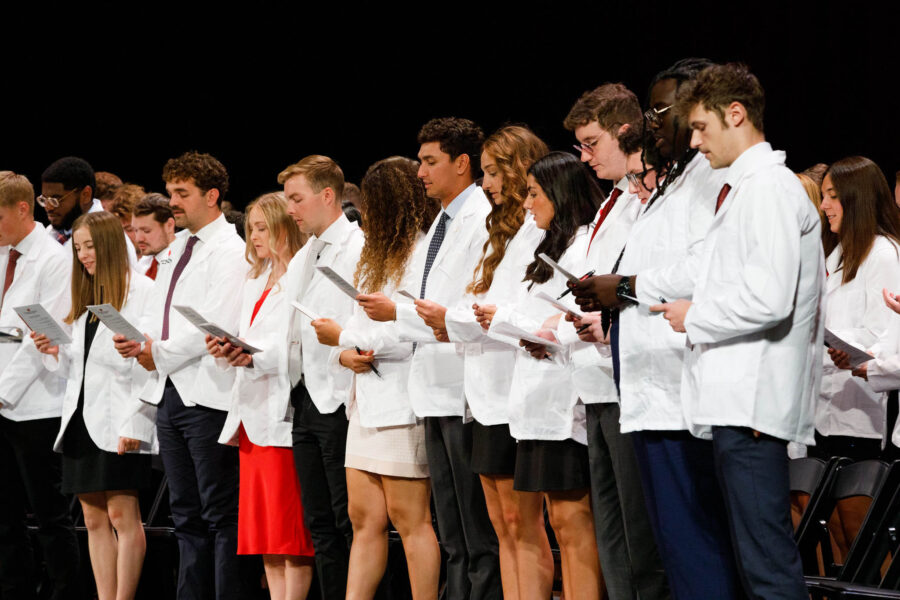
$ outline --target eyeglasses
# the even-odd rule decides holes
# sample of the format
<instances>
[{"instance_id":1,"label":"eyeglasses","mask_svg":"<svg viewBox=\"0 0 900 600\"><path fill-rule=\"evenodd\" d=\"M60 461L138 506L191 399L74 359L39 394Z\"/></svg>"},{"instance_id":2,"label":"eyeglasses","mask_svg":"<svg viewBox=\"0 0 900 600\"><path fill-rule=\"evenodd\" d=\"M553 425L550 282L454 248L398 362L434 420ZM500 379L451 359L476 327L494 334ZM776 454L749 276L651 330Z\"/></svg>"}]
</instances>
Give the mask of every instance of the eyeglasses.
<instances>
[{"instance_id":1,"label":"eyeglasses","mask_svg":"<svg viewBox=\"0 0 900 600\"><path fill-rule=\"evenodd\" d=\"M65 193L61 196L59 198L51 196L39 195L36 199L37 204L44 208L49 208L53 209L58 207L63 199L64 199L71 194L79 190L79 188L76 188Z\"/></svg>"},{"instance_id":2,"label":"eyeglasses","mask_svg":"<svg viewBox=\"0 0 900 600\"><path fill-rule=\"evenodd\" d=\"M594 149L600 140L599 138L591 142L577 144L573 144L573 148L580 153L582 152L586 152L590 154L594 154Z\"/></svg>"},{"instance_id":3,"label":"eyeglasses","mask_svg":"<svg viewBox=\"0 0 900 600\"><path fill-rule=\"evenodd\" d=\"M670 105L661 109L651 108L644 112L644 119L650 124L659 128L662 124L662 120L660 116L661 115L672 108L675 105Z\"/></svg>"},{"instance_id":4,"label":"eyeglasses","mask_svg":"<svg viewBox=\"0 0 900 600\"><path fill-rule=\"evenodd\" d=\"M650 187L645 184L645 177L656 170L653 168L649 168L640 173L630 172L626 173L626 177L630 184L634 185L636 187L640 185L650 192Z\"/></svg>"}]
</instances>

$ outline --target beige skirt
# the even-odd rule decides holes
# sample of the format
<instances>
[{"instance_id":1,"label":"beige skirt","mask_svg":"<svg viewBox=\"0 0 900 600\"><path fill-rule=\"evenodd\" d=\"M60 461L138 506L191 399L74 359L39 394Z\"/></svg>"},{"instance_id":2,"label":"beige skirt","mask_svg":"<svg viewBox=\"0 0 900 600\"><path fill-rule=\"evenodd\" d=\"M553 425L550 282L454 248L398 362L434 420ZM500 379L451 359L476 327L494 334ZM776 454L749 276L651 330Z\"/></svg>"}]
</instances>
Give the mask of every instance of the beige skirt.
<instances>
[{"instance_id":1,"label":"beige skirt","mask_svg":"<svg viewBox=\"0 0 900 600\"><path fill-rule=\"evenodd\" d=\"M360 425L358 412L354 403L350 409L345 458L345 467L382 475L410 478L428 478L429 472L425 448L424 424L420 423L411 425L371 428Z\"/></svg>"}]
</instances>

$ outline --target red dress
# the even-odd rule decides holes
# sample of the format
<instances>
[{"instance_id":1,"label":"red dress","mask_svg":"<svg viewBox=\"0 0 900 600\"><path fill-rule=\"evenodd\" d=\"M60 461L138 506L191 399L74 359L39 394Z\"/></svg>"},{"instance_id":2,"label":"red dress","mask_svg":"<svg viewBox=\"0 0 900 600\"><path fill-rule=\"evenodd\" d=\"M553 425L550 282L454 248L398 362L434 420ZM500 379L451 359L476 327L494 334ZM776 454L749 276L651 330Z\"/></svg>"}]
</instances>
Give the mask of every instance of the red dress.
<instances>
[{"instance_id":1,"label":"red dress","mask_svg":"<svg viewBox=\"0 0 900 600\"><path fill-rule=\"evenodd\" d=\"M237 554L279 554L299 556L314 556L314 551L310 535L304 523L299 484L294 465L292 449L272 446L258 446L252 443L241 426L239 433L240 484L239 492L238 539ZM268 294L268 288L257 302L251 317L251 325Z\"/></svg>"}]
</instances>

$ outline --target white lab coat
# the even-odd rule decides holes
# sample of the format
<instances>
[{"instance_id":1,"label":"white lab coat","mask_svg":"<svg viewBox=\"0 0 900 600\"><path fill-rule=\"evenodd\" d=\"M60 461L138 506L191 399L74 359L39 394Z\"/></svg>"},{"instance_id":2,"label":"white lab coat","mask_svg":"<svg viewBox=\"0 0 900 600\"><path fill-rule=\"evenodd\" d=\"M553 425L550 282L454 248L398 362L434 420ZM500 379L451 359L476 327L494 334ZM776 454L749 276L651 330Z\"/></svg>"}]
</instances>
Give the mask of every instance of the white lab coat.
<instances>
[{"instance_id":1,"label":"white lab coat","mask_svg":"<svg viewBox=\"0 0 900 600\"><path fill-rule=\"evenodd\" d=\"M353 381L348 409L355 403L361 426L369 428L414 425L418 421L413 411L408 391L408 384L412 347L412 343L399 341L396 325L393 321L377 322L370 319L358 304L354 304L353 313L340 334L339 345L331 349L330 362L332 369L344 376L349 372ZM356 347L363 351L374 350L375 366L381 377L372 371L358 374L339 364L340 353L346 350L355 351ZM396 302L410 302L407 298L396 294L395 285L389 282L381 292ZM418 243L422 242L424 235L420 235Z\"/></svg>"},{"instance_id":2,"label":"white lab coat","mask_svg":"<svg viewBox=\"0 0 900 600\"><path fill-rule=\"evenodd\" d=\"M707 235L699 277L685 321L687 333L682 399L692 434L708 438L711 426L747 427L780 439L807 444L813 444L813 419L822 370L824 316L822 308L825 273L820 237L820 217L794 174L784 166L785 155L764 142L747 149L728 169L725 181L732 186Z\"/></svg>"},{"instance_id":3,"label":"white lab coat","mask_svg":"<svg viewBox=\"0 0 900 600\"><path fill-rule=\"evenodd\" d=\"M571 439L587 445L584 405L578 401L578 395L571 381L568 350L554 352L552 360L536 359L522 349L518 349L509 396L509 425L511 435L518 440L560 440ZM567 282L564 276L554 270L552 278L541 284L534 284L529 291L527 282L520 283L527 293L516 305L499 306L491 322L489 334L507 340L506 336L497 336L496 328L505 322L530 332L540 329L547 318L557 313L557 309L545 301L534 297L542 291L556 298L566 289ZM579 228L570 245L557 262L569 272L580 275L585 267L585 258L591 231L590 224ZM568 294L561 301L572 308L576 307L572 295Z\"/></svg>"},{"instance_id":4,"label":"white lab coat","mask_svg":"<svg viewBox=\"0 0 900 600\"><path fill-rule=\"evenodd\" d=\"M290 392L290 383L287 371L278 367L284 364L281 356L286 350L284 339L285 324L282 318L287 301L284 276L274 283L251 325L251 318L255 306L265 289L271 270L268 269L255 279L248 279L244 286L239 328L237 335L262 351L253 355L253 367L231 368L224 359L217 360L219 366L236 372L231 404L219 441L224 444L238 445L238 430L242 423L248 439L257 446L292 447L291 422L285 420ZM267 360L260 360L265 355Z\"/></svg>"},{"instance_id":5,"label":"white lab coat","mask_svg":"<svg viewBox=\"0 0 900 600\"><path fill-rule=\"evenodd\" d=\"M844 268L839 264L842 252L840 245L830 254L826 262L827 273L825 307L825 326L842 339L863 349L869 349L882 337L895 313L884 304L882 289L900 289L900 247L886 236L876 236L870 251L857 271L856 277L847 284L841 284ZM827 353L823 353L824 367L815 420L816 430L823 435L836 435L883 440L885 433L886 394L874 391L866 380L853 376L849 370L838 369Z\"/></svg>"},{"instance_id":6,"label":"white lab coat","mask_svg":"<svg viewBox=\"0 0 900 600\"><path fill-rule=\"evenodd\" d=\"M30 330L14 311L15 307L32 304L41 304L57 321L62 321L70 310L72 258L57 241L48 237L38 224L16 247L22 254L17 261L13 281L2 302L0 313L0 326L20 328L23 332L22 343L0 343L0 404L0 415L13 421L21 421L57 417L61 414L62 401L65 391L65 380L43 366L42 354L38 352L29 336ZM0 247L0 275L5 276L10 246Z\"/></svg>"},{"instance_id":7,"label":"white lab coat","mask_svg":"<svg viewBox=\"0 0 900 600\"><path fill-rule=\"evenodd\" d=\"M528 265L534 260L534 251L545 233L536 226L532 214L527 213L524 222L508 244L503 258L495 269L491 287L487 292L478 296L468 293L453 308L448 308L445 319L448 336L452 342L461 342L464 349L464 386L466 401L473 417L481 424L487 426L509 423L509 395L518 350L508 344L490 338L475 318L473 304L504 306L518 304L525 296L526 290L522 283L522 278Z\"/></svg>"},{"instance_id":8,"label":"white lab coat","mask_svg":"<svg viewBox=\"0 0 900 600\"><path fill-rule=\"evenodd\" d=\"M438 416L464 416L466 411L463 349L456 343L437 343L431 330L417 314L413 303L397 303L397 329L400 340L419 342L412 358L408 388L415 414L419 417ZM492 207L480 187L472 183L454 201L464 200L463 205L449 223L439 251L434 260L428 277L425 298L448 308L456 305L464 296L467 284L471 281L488 234L483 222ZM419 295L429 245L440 218L438 214L422 243L417 247L400 287L415 296Z\"/></svg>"},{"instance_id":9,"label":"white lab coat","mask_svg":"<svg viewBox=\"0 0 900 600\"><path fill-rule=\"evenodd\" d=\"M150 375L134 358L123 359L116 349L112 338L115 334L100 321L85 361L84 353L86 320L93 314L86 310L71 326L73 343L60 346L58 357L44 356L43 361L46 367L66 377L67 381L60 429L54 444L54 450L62 452L64 434L76 410L83 381L84 387L84 402L82 414L86 428L93 442L102 450L116 453L120 436L140 440L138 454L158 453L158 443L156 435L156 407L140 401L138 393ZM120 312L127 321L135 323L145 309L153 283L149 278L132 269L127 299Z\"/></svg>"},{"instance_id":10,"label":"white lab coat","mask_svg":"<svg viewBox=\"0 0 900 600\"><path fill-rule=\"evenodd\" d=\"M894 315L889 320L888 327L877 343L868 349L876 357L867 363L867 380L871 389L877 393L900 389L900 316ZM900 446L900 420L898 420L893 431L891 441L896 446ZM881 429L888 435L886 424L887 415L886 410L882 412L884 424Z\"/></svg>"},{"instance_id":11,"label":"white lab coat","mask_svg":"<svg viewBox=\"0 0 900 600\"><path fill-rule=\"evenodd\" d=\"M284 309L288 349L288 353L284 355L282 368L291 375L291 384L295 385L302 374L305 386L317 410L323 414L332 414L347 402L352 381L352 371L334 371L329 368L331 347L320 345L314 329L310 324L311 320L291 306L291 302L297 301L324 318L330 318L343 327L348 321L356 302L321 274L314 266L328 266L346 280L352 282L364 241L364 235L356 223L351 223L343 214L318 237L312 236L290 262L285 278L287 299ZM305 290L301 290L304 270L308 267L313 273ZM318 261L310 253L317 245L317 239L328 243L321 248Z\"/></svg>"},{"instance_id":12,"label":"white lab coat","mask_svg":"<svg viewBox=\"0 0 900 600\"><path fill-rule=\"evenodd\" d=\"M685 334L674 332L661 314L649 313L648 306L660 301L649 292L663 287L680 293L662 296L668 300L691 297L693 282L678 273L689 263L698 263L704 239L713 217L717 196L724 182L725 172L712 170L707 159L698 153L688 164L683 173L669 185L665 193L642 211L632 227L618 272L624 275L637 274L637 293L642 305L625 307L619 314L619 333L621 429L623 433L646 430L684 430L688 428L681 406L681 385Z\"/></svg>"},{"instance_id":13,"label":"white lab coat","mask_svg":"<svg viewBox=\"0 0 900 600\"><path fill-rule=\"evenodd\" d=\"M609 344L597 343L587 343L580 341L574 323L566 321L564 317L558 322L557 335L560 342L570 347L570 373L572 382L581 401L586 404L618 402L618 394L615 385L611 350ZM585 268L599 275L611 272L626 242L633 224L642 206L637 195L627 192L627 181L624 177L617 185L623 191L588 247ZM589 228L592 233L597 220Z\"/></svg>"},{"instance_id":14,"label":"white lab coat","mask_svg":"<svg viewBox=\"0 0 900 600\"><path fill-rule=\"evenodd\" d=\"M215 359L207 352L204 334L172 307L169 312L169 338L164 341L160 339L166 297L173 272L191 234L187 229L176 234L176 240L157 257L160 264L150 302L143 323L144 330L153 340L151 351L156 367L141 395L142 400L155 404L161 401L167 377L171 379L185 406L199 405L225 411L230 407L235 374L232 370L224 371L216 366ZM171 304L188 306L227 331L235 332L238 327L242 290L249 266L244 256L245 244L222 214L196 233L200 240L196 243L189 261L176 283Z\"/></svg>"}]
</instances>

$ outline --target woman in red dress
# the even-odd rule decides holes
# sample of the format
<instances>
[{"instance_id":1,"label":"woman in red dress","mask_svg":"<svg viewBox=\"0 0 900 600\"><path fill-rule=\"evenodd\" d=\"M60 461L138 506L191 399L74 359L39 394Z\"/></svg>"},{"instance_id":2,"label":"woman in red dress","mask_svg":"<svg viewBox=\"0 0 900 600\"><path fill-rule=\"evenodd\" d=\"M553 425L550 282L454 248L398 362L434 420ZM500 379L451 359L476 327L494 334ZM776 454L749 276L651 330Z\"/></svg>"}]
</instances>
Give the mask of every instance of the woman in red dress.
<instances>
[{"instance_id":1,"label":"woman in red dress","mask_svg":"<svg viewBox=\"0 0 900 600\"><path fill-rule=\"evenodd\" d=\"M262 554L271 597L275 600L302 599L307 596L313 573L313 545L303 520L299 485L294 469L290 420L285 420L290 390L286 358L283 354L285 298L282 277L291 258L302 245L297 228L286 212L286 202L281 192L263 195L248 206L246 220L247 260L252 264L244 290L238 336L262 351L252 355L218 338L207 337L208 350L225 368L238 368L231 407L219 442L239 445L240 481L238 527L238 554Z\"/></svg>"}]
</instances>

